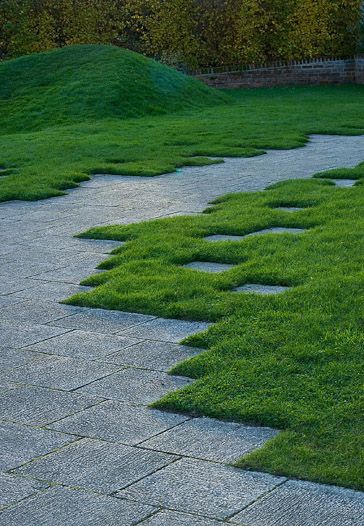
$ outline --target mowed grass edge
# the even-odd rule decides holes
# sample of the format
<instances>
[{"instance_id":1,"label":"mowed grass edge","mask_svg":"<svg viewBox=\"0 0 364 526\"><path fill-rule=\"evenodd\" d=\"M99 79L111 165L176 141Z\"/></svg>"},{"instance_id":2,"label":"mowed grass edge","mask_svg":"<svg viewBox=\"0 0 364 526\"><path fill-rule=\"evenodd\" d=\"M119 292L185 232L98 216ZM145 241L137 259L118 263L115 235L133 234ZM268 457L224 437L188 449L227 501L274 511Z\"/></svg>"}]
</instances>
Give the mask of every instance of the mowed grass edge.
<instances>
[{"instance_id":1,"label":"mowed grass edge","mask_svg":"<svg viewBox=\"0 0 364 526\"><path fill-rule=\"evenodd\" d=\"M205 333L189 338L186 343L202 348L200 355L175 367L171 373L195 378L194 384L167 396L154 405L159 408L277 428L282 432L263 448L242 459L238 466L364 490L363 354L364 342L363 328L364 278L363 266L364 188L361 179L364 175L364 164L355 169L342 171L341 176L360 179L350 190L337 188L323 177L340 176L339 172L319 174L321 178L280 183L263 192L234 194L220 198L203 215L172 218L124 226L112 226L90 229L83 237L128 241L99 267L108 271L89 278L83 283L95 287L89 292L75 296L67 302L77 305L146 313L173 318L215 321L215 325ZM218 233L242 235L273 226L306 228L303 234L272 234L247 238L240 242L206 242L205 236ZM290 286L290 291L275 297L233 293L231 289L246 282ZM193 260L222 262L236 265L231 270L220 274L210 274L187 269L183 265ZM282 206L305 207L294 213L280 210Z\"/></svg>"}]
</instances>

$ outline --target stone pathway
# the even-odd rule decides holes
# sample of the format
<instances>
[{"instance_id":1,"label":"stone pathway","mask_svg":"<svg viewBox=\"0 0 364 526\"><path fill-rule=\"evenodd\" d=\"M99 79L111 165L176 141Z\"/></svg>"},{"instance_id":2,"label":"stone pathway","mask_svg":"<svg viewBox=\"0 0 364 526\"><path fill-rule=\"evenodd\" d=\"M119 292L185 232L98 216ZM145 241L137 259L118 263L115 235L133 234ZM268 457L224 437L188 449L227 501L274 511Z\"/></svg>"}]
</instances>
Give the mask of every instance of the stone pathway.
<instances>
[{"instance_id":1,"label":"stone pathway","mask_svg":"<svg viewBox=\"0 0 364 526\"><path fill-rule=\"evenodd\" d=\"M270 151L265 156L249 159L228 159L224 164L200 168L187 168L176 174L154 178L98 176L63 197L30 203L14 202L0 204L0 335L1 391L0 414L0 526L175 526L217 526L223 523L250 526L358 526L363 524L364 494L359 492L240 470L226 465L242 455L260 447L277 433L273 430L149 410L146 405L168 392L188 384L190 380L165 374L170 367L199 351L178 344L184 337L207 328L207 324L162 319L145 315L114 312L61 305L59 301L84 288L78 285L82 279L95 272L95 267L116 244L112 242L75 239L72 235L95 225L133 222L176 214L201 212L211 199L228 192L261 190L275 181L310 176L318 171L336 167L353 166L363 160L364 137L314 137L305 148L287 151Z\"/></svg>"}]
</instances>

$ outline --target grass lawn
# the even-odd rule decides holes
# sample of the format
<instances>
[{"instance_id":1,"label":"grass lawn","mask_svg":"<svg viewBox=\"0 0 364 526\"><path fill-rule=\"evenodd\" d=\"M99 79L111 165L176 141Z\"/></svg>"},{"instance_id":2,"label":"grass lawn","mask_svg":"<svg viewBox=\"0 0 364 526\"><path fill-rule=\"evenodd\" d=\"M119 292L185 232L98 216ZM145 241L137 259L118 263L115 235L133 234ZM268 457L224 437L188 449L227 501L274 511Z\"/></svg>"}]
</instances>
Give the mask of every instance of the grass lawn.
<instances>
[{"instance_id":1,"label":"grass lawn","mask_svg":"<svg viewBox=\"0 0 364 526\"><path fill-rule=\"evenodd\" d=\"M283 432L263 449L244 458L238 465L281 474L364 489L364 438L363 345L364 273L363 269L364 185L360 182L351 189L339 189L326 180L311 179L280 183L263 192L234 194L218 199L215 205L199 216L170 218L125 226L110 226L91 229L84 237L129 241L99 267L109 271L89 278L83 283L95 287L89 292L78 295L69 300L71 304L147 313L169 317L217 322L208 332L187 339L188 344L209 349L198 356L175 367L173 373L198 379L193 385L165 397L155 407L280 428ZM271 234L247 238L239 242L207 242L205 236L218 233L242 235L273 226L300 227L308 230L302 234ZM293 287L288 292L273 297L233 293L232 288L247 283L258 283ZM182 265L195 260L231 263L237 265L227 272L211 274L188 269ZM364 165L352 170L334 171L335 177L364 178ZM293 212L277 210L279 206L305 207L303 211Z\"/></svg>"},{"instance_id":2,"label":"grass lawn","mask_svg":"<svg viewBox=\"0 0 364 526\"><path fill-rule=\"evenodd\" d=\"M59 195L96 172L131 175L155 175L172 171L181 166L210 162L201 155L246 156L262 154L266 148L292 148L304 145L310 133L353 134L364 133L364 86L318 87L241 90L223 93L209 88L166 67L127 51L109 46L76 46L50 52L32 55L0 64L0 170L0 201L15 199L36 199Z\"/></svg>"}]
</instances>

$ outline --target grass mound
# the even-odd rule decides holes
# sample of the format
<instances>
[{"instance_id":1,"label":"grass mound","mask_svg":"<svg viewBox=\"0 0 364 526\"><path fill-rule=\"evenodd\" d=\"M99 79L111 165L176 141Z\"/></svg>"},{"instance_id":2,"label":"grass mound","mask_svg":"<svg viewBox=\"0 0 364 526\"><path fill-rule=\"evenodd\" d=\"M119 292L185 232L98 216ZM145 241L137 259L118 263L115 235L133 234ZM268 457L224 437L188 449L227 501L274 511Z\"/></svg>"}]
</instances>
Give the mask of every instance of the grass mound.
<instances>
[{"instance_id":1,"label":"grass mound","mask_svg":"<svg viewBox=\"0 0 364 526\"><path fill-rule=\"evenodd\" d=\"M213 104L218 104L227 100L226 96L183 74L136 53L112 46L100 45L80 45L26 56L0 64L0 124L1 134L27 130L36 130L46 127L109 118L125 118L164 114L181 110L201 108Z\"/></svg>"}]
</instances>

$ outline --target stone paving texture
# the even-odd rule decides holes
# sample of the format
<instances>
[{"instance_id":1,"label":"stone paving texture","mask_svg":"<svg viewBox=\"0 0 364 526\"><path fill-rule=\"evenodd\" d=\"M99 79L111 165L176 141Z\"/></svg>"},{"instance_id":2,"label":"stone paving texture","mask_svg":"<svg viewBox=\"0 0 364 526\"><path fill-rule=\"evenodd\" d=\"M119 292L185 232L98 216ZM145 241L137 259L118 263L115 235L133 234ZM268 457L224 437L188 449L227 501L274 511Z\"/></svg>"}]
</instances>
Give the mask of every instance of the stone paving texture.
<instances>
[{"instance_id":1,"label":"stone paving texture","mask_svg":"<svg viewBox=\"0 0 364 526\"><path fill-rule=\"evenodd\" d=\"M286 292L291 287L255 284L245 284L245 285L234 288L233 291L239 293L252 293L264 295L271 295L280 294Z\"/></svg>"},{"instance_id":2,"label":"stone paving texture","mask_svg":"<svg viewBox=\"0 0 364 526\"><path fill-rule=\"evenodd\" d=\"M60 305L60 301L87 288L79 285L79 281L96 272L95 266L105 258L107 253L123 243L73 238L74 234L96 225L125 224L161 217L202 212L212 199L229 192L262 190L273 183L290 178L310 177L316 172L333 168L354 166L362 161L364 137L313 136L305 148L286 151L269 151L264 156L247 159L228 159L221 165L185 168L177 175L171 174L153 178L109 176L97 176L62 197L34 202L10 202L0 204L0 379L1 386L0 420L0 526L11 526L175 526L215 526L228 523L249 526L362 526L364 513L364 493L244 471L224 465L272 438L277 431L150 410L146 405L173 389L187 385L191 380L166 375L169 368L199 351L179 344L183 338L207 328L208 324L159 319L151 316ZM356 181L334 181L337 185L350 186ZM223 242L225 236L212 236Z\"/></svg>"}]
</instances>

